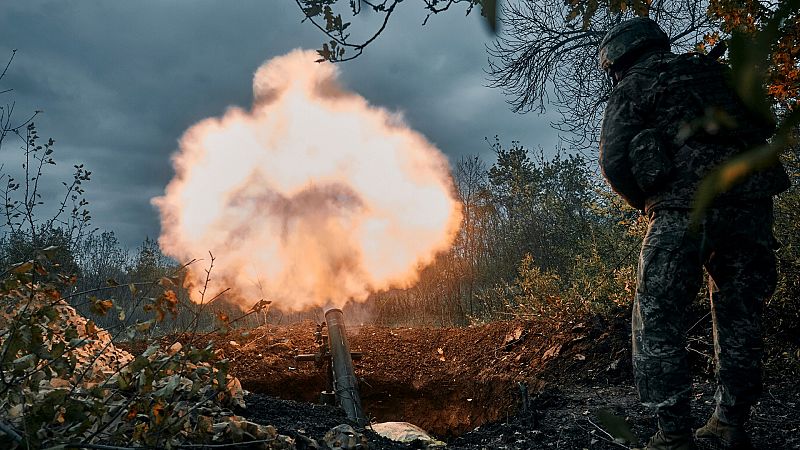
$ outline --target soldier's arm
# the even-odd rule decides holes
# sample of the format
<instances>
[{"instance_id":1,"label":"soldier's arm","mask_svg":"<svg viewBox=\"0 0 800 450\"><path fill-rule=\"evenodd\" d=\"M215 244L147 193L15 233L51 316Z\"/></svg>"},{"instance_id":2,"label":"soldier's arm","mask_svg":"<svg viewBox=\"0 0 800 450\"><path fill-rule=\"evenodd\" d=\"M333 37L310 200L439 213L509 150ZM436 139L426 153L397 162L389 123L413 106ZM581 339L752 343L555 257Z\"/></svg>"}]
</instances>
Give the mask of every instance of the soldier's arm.
<instances>
[{"instance_id":1,"label":"soldier's arm","mask_svg":"<svg viewBox=\"0 0 800 450\"><path fill-rule=\"evenodd\" d=\"M629 93L636 94L637 89L627 89L635 87L619 85L612 93L607 104L601 130L600 142L599 163L602 173L613 189L619 195L629 204L637 209L644 210L646 195L638 186L631 170L631 164L628 154L628 148L631 141L638 133L647 127L645 121L645 113L641 106L641 97L643 93L639 92L639 98L633 98Z\"/></svg>"}]
</instances>

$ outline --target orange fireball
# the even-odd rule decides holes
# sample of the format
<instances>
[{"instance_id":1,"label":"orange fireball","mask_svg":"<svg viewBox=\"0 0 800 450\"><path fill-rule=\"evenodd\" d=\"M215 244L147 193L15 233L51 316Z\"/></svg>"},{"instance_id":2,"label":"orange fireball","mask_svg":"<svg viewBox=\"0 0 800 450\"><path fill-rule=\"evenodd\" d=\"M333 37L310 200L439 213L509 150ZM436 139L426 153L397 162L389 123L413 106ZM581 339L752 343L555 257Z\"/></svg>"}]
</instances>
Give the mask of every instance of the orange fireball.
<instances>
[{"instance_id":1,"label":"orange fireball","mask_svg":"<svg viewBox=\"0 0 800 450\"><path fill-rule=\"evenodd\" d=\"M398 114L368 104L364 98L346 90L337 82L338 70L332 63L315 63L316 53L297 50L269 61L259 68L254 77L254 105L250 111L232 107L222 117L203 120L187 129L172 160L176 173L164 195L153 200L160 212L162 232L158 243L166 254L183 261L212 252L216 257L213 278L218 288L229 288L245 307L266 296L283 309L292 310L365 299L370 291L411 285L417 278L418 270L451 245L461 220L460 205L454 196L447 158L420 134L409 128ZM203 266L189 266L195 285L206 279Z\"/></svg>"}]
</instances>

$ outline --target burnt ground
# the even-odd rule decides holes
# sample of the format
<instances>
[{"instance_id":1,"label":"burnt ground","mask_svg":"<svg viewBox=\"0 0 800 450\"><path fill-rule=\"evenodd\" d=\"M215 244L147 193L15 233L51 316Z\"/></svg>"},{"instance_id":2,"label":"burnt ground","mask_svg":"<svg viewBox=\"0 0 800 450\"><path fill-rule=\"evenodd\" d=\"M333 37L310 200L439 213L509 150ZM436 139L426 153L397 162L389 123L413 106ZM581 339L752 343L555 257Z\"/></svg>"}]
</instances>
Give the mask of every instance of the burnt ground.
<instances>
[{"instance_id":1,"label":"burnt ground","mask_svg":"<svg viewBox=\"0 0 800 450\"><path fill-rule=\"evenodd\" d=\"M654 419L638 402L630 375L629 335L624 319L612 324L599 321L571 324L546 334L532 322L521 321L499 322L467 328L394 328L367 326L348 328L351 350L363 352L362 360L354 362L365 410L374 421L407 421L426 429L454 449L550 449L607 449L628 447L612 442L609 425L597 416L602 409L626 419L636 436L644 440L654 432ZM248 391L246 417L256 422L275 425L280 433L320 440L327 430L347 420L338 409L316 404L326 383L325 373L312 363L294 361L297 354L316 352L313 336L315 324L306 322L292 325L260 327L245 334L234 332L214 338L221 357L230 359L232 375L237 376ZM771 369L767 374L765 392L751 419L752 434L758 449L800 449L800 390L795 373ZM713 409L713 384L707 373L708 361L698 355L693 364L697 375L692 410L699 427ZM383 440L365 429L372 448L409 448ZM699 355L707 351L703 339L697 338L693 354ZM526 407L520 385L529 390Z\"/></svg>"}]
</instances>

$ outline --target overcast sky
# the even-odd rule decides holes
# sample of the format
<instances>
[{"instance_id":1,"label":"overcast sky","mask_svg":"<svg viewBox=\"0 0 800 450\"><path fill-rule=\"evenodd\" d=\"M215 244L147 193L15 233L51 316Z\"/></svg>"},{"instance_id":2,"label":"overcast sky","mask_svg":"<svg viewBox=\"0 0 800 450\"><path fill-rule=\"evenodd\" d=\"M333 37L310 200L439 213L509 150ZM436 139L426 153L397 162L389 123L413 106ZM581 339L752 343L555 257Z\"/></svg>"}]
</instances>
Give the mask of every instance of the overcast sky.
<instances>
[{"instance_id":1,"label":"overcast sky","mask_svg":"<svg viewBox=\"0 0 800 450\"><path fill-rule=\"evenodd\" d=\"M199 119L220 115L229 104L249 108L252 98L252 75L262 62L295 48L317 49L324 37L309 24L301 24L301 14L292 0L155 0L143 1L45 0L12 0L3 4L0 19L0 59L19 49L7 76L0 83L0 90L14 88L0 99L4 104L14 100L18 119L37 109L45 111L36 121L41 136L55 138L58 165L50 179L66 179L73 164L84 163L93 174L87 193L96 228L114 231L124 244L134 248L145 236L158 237L158 215L149 200L161 194L173 174L169 158L184 130ZM484 139L497 135L505 142L518 140L528 147L554 148L558 140L546 116L512 114L499 90L485 87L486 44L492 41L477 10L465 19L462 9L435 16L423 28L424 11L413 1L401 5L384 34L356 60L339 65L344 83L373 104L403 112L409 125L424 134L455 162L460 156L480 154L490 164L493 156ZM7 168L17 164L19 141L8 140L0 153L0 162ZM356 32L371 19L354 20Z\"/></svg>"}]
</instances>

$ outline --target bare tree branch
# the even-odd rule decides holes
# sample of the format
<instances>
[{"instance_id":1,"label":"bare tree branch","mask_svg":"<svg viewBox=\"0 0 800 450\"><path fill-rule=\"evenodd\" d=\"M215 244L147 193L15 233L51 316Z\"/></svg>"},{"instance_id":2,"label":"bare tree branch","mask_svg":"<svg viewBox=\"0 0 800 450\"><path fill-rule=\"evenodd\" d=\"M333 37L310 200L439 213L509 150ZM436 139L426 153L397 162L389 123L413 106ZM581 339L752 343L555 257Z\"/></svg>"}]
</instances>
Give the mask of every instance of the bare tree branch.
<instances>
[{"instance_id":1,"label":"bare tree branch","mask_svg":"<svg viewBox=\"0 0 800 450\"><path fill-rule=\"evenodd\" d=\"M534 111L541 114L548 108L554 108L561 117L551 124L570 145L578 149L586 149L595 145L599 131L599 123L611 85L605 74L597 66L596 51L602 37L610 27L635 14L631 9L624 12L611 11L607 6L601 6L582 27L578 17L571 18L572 6L558 2L547 2L539 0L511 0L504 5L503 12L505 33L486 49L489 55L487 74L489 86L499 88L506 94L508 103L513 111L523 113ZM691 50L705 33L713 29L713 25L705 14L708 6L707 0L698 2L683 0L654 0L647 12L666 30L677 52Z\"/></svg>"}]
</instances>

